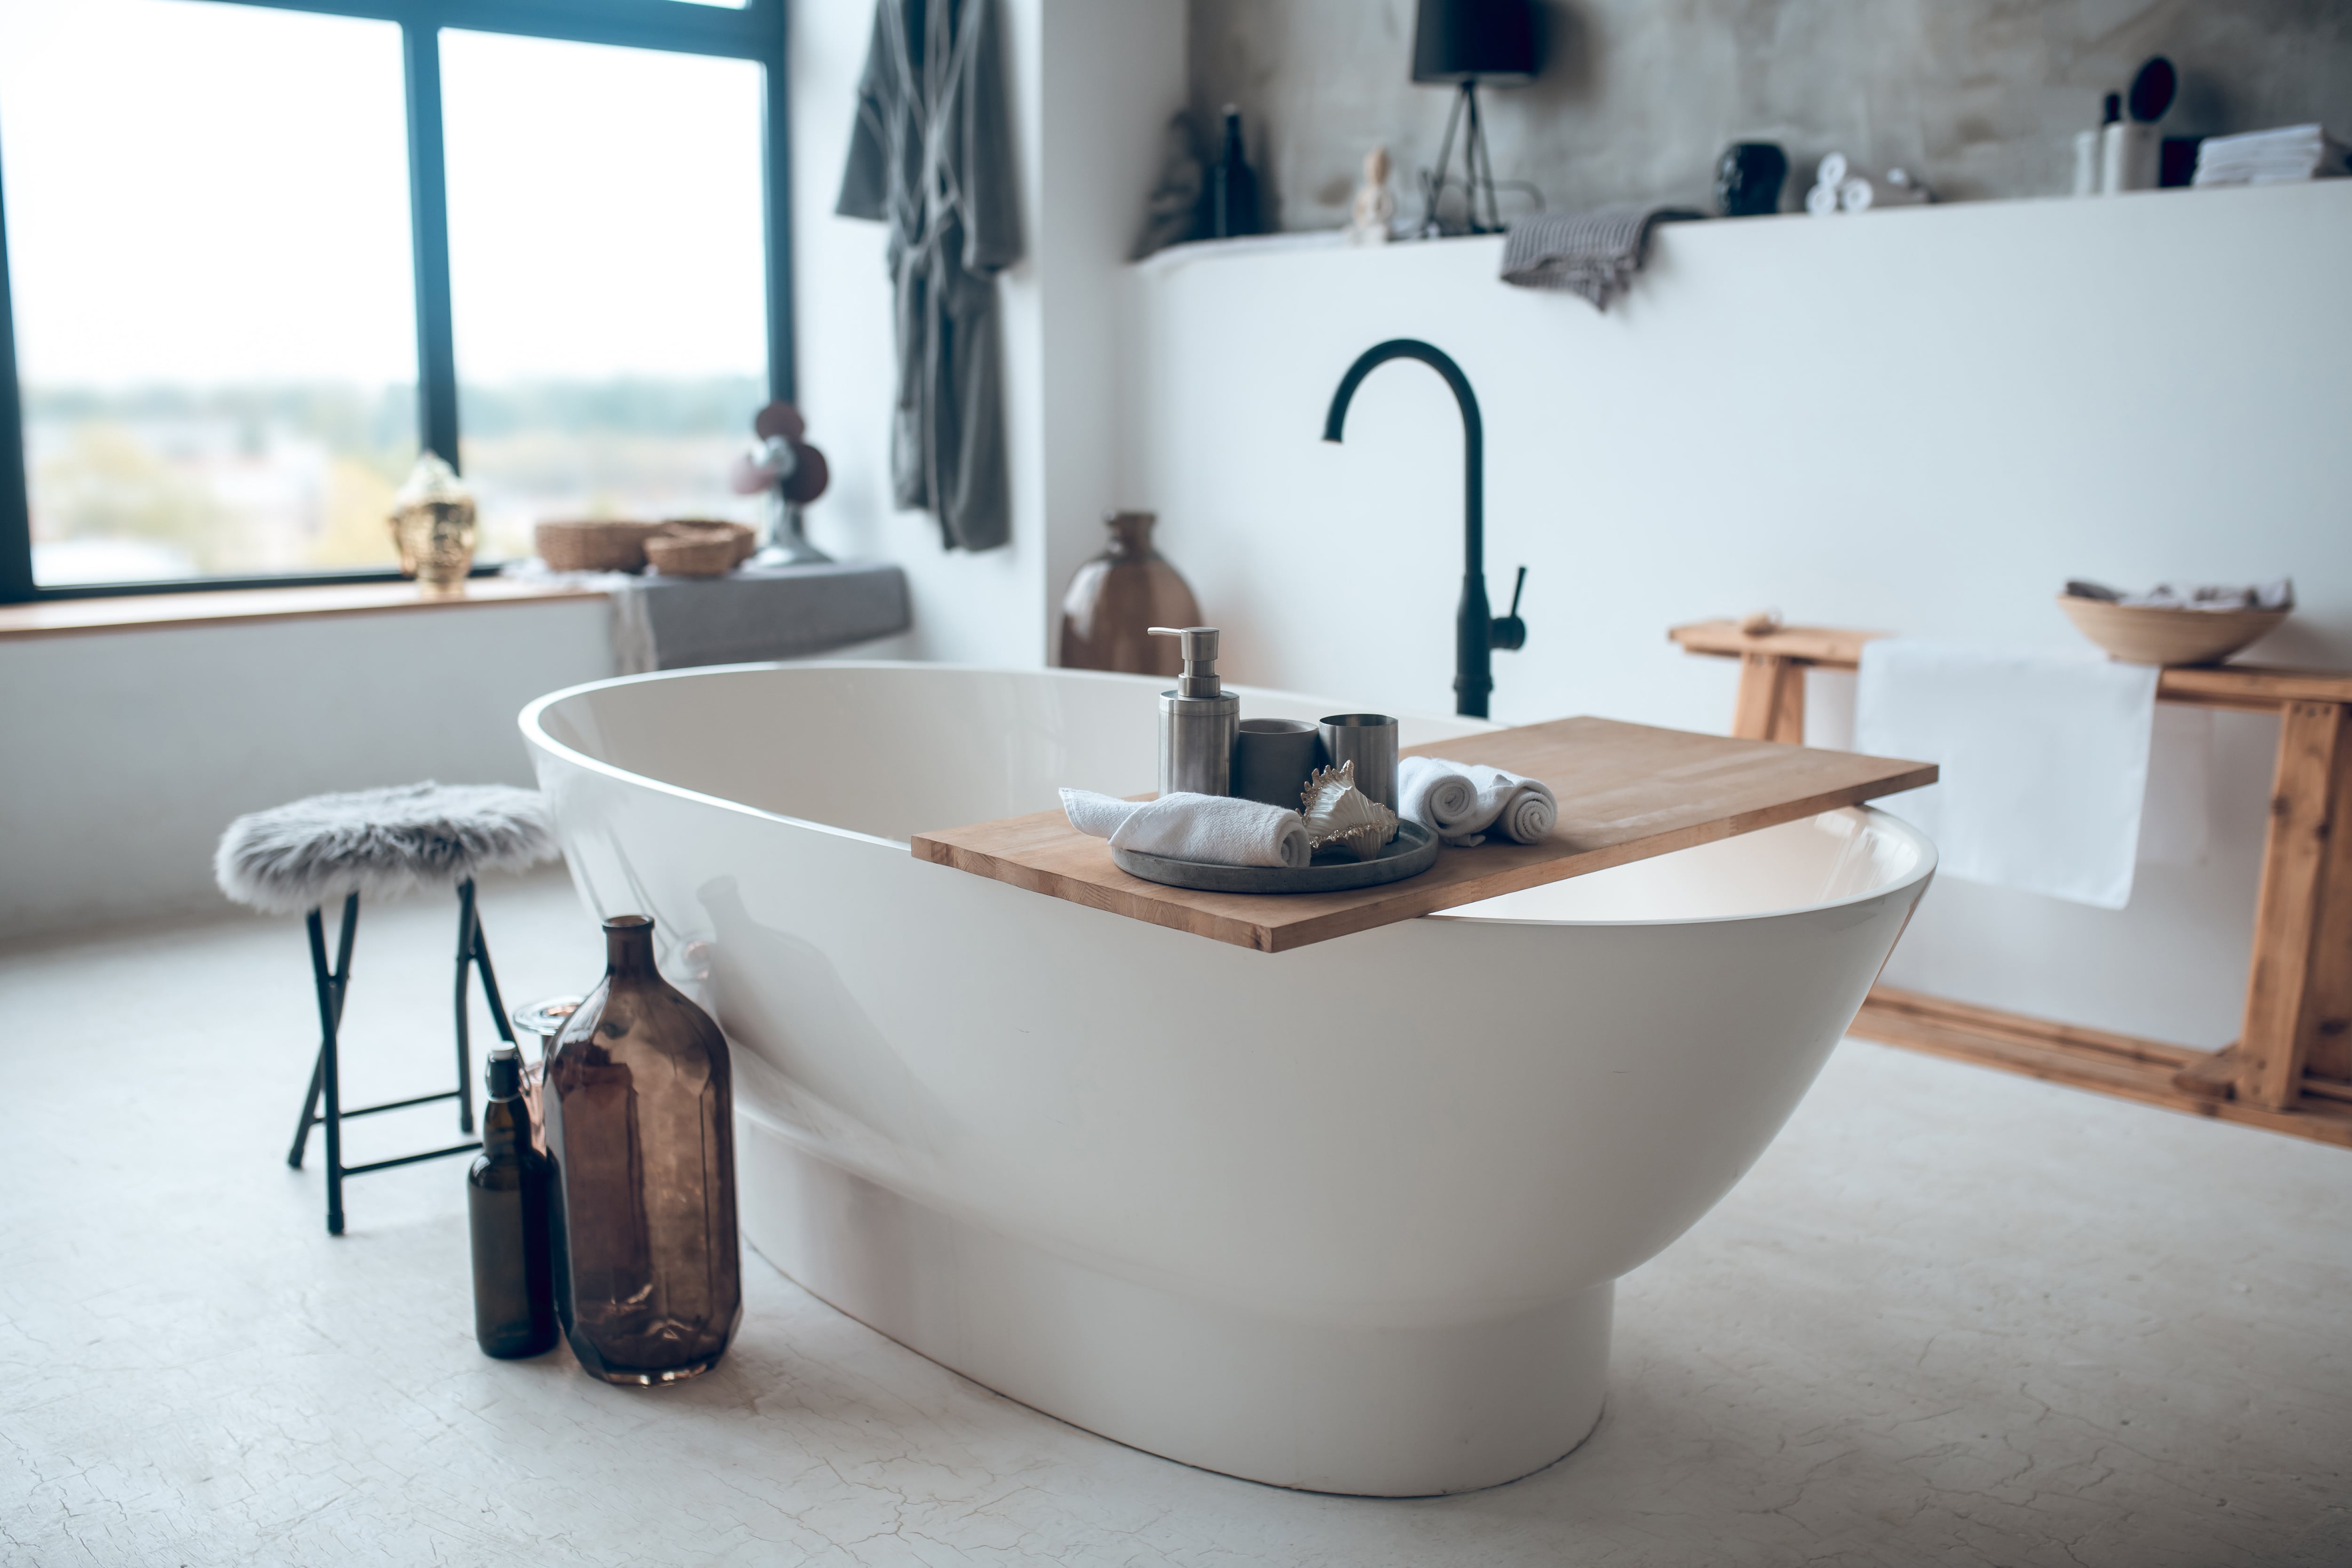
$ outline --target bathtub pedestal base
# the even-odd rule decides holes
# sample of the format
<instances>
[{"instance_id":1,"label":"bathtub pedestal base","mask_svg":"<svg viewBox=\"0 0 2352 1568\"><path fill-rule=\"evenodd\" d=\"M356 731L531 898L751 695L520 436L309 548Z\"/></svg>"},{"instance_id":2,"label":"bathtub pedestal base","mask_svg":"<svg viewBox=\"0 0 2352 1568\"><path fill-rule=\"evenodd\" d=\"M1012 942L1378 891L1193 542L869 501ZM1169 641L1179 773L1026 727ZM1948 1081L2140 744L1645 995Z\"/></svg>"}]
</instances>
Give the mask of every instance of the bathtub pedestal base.
<instances>
[{"instance_id":1,"label":"bathtub pedestal base","mask_svg":"<svg viewBox=\"0 0 2352 1568\"><path fill-rule=\"evenodd\" d=\"M1604 1392L1613 1284L1497 1320L1405 1324L1291 1318L1190 1296L1082 1263L919 1204L808 1153L772 1123L749 1110L738 1116L742 1221L749 1243L811 1292L893 1339L993 1390L1088 1430L1171 1459L1272 1485L1360 1495L1422 1496L1493 1486L1543 1468L1580 1444L1598 1421Z\"/></svg>"}]
</instances>

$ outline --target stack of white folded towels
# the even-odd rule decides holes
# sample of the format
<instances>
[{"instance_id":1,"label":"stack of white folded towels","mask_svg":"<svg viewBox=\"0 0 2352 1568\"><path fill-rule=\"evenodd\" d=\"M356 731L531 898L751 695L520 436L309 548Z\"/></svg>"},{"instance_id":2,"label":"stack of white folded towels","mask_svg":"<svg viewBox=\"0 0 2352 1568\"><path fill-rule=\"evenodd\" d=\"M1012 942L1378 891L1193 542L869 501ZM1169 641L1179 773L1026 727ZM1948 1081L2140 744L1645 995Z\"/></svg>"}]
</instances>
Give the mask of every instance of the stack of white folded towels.
<instances>
[{"instance_id":1,"label":"stack of white folded towels","mask_svg":"<svg viewBox=\"0 0 2352 1568\"><path fill-rule=\"evenodd\" d=\"M1473 847L1493 836L1525 844L1537 843L1549 833L1557 822L1557 802L1550 789L1541 782L1488 766L1420 757L1403 757L1398 764L1398 814L1432 830L1449 847Z\"/></svg>"},{"instance_id":2,"label":"stack of white folded towels","mask_svg":"<svg viewBox=\"0 0 2352 1568\"><path fill-rule=\"evenodd\" d=\"M2352 174L2352 154L2319 124L2314 123L2208 139L2201 142L2192 183L2198 186L2296 182Z\"/></svg>"}]
</instances>

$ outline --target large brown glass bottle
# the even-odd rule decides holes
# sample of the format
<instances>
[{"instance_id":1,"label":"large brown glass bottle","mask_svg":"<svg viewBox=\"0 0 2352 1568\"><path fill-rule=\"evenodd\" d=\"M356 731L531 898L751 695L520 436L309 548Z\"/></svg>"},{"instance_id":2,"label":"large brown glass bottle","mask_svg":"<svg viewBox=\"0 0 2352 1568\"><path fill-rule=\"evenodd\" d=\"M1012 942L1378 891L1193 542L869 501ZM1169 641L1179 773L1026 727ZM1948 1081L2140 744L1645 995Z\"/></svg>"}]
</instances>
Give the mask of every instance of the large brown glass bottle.
<instances>
[{"instance_id":1,"label":"large brown glass bottle","mask_svg":"<svg viewBox=\"0 0 2352 1568\"><path fill-rule=\"evenodd\" d=\"M661 979L654 961L652 920L627 914L605 921L608 966L604 980L568 1020L546 1070L542 1090L549 1151L557 1166L556 1297L564 1331L581 1364L609 1382L648 1385L682 1381L709 1368L724 1352L741 1318L729 1052L710 1016Z\"/></svg>"}]
</instances>

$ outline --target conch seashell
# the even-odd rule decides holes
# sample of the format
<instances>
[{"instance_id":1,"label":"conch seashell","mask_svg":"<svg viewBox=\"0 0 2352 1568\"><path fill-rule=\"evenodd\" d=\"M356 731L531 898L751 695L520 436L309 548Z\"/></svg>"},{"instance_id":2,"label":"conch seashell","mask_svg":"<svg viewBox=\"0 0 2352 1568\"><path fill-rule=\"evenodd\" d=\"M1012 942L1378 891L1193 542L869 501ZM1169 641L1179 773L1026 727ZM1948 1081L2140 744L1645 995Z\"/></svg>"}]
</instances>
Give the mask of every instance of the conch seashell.
<instances>
[{"instance_id":1,"label":"conch seashell","mask_svg":"<svg viewBox=\"0 0 2352 1568\"><path fill-rule=\"evenodd\" d=\"M1361 859L1370 859L1398 832L1397 814L1364 795L1355 785L1352 760L1339 765L1313 772L1302 795L1302 811L1313 851L1345 847Z\"/></svg>"}]
</instances>

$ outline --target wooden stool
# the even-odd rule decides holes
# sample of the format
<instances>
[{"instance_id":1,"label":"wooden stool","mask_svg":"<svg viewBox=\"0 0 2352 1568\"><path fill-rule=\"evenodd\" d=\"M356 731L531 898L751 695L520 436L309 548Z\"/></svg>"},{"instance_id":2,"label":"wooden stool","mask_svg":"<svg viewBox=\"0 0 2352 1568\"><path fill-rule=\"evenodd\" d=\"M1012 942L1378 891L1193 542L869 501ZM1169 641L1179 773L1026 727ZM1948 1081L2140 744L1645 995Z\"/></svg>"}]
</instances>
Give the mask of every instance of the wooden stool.
<instances>
[{"instance_id":1,"label":"wooden stool","mask_svg":"<svg viewBox=\"0 0 2352 1568\"><path fill-rule=\"evenodd\" d=\"M2164 668L2156 693L2162 701L2280 716L2281 729L2241 1038L2213 1052L2073 1026L1879 985L1871 992L1851 1033L2178 1110L2352 1147L2352 673L2238 665ZM1668 637L1689 653L1738 658L1742 662L1732 732L1738 737L1802 744L1806 668L1858 669L1862 646L1885 633L1784 626L1751 634L1727 620L1672 627Z\"/></svg>"},{"instance_id":2,"label":"wooden stool","mask_svg":"<svg viewBox=\"0 0 2352 1568\"><path fill-rule=\"evenodd\" d=\"M473 1133L467 995L471 972L478 969L499 1034L512 1042L477 906L475 874L481 870L520 869L553 857L557 845L543 802L535 792L503 786L445 786L430 784L317 796L237 818L224 834L215 860L216 879L226 896L269 913L305 912L321 1040L287 1163L299 1170L311 1127L325 1127L328 1232L338 1236L344 1230L343 1178L473 1151L479 1140L358 1165L342 1163L341 1121L455 1098L461 1132ZM459 906L455 987L456 1089L352 1110L341 1104L338 1039L362 894L396 896L420 887L455 884ZM342 904L333 964L329 963L322 909L339 898Z\"/></svg>"}]
</instances>

